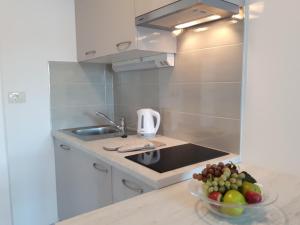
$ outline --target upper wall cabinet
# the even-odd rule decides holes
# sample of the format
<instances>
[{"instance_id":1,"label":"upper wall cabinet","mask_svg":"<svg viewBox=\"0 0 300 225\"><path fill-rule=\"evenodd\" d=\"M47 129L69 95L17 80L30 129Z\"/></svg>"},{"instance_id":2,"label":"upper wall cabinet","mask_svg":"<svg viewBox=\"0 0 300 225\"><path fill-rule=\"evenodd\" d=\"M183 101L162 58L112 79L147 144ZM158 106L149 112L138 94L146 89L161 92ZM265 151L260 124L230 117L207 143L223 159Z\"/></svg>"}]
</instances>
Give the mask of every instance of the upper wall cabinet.
<instances>
[{"instance_id":1,"label":"upper wall cabinet","mask_svg":"<svg viewBox=\"0 0 300 225\"><path fill-rule=\"evenodd\" d=\"M136 16L139 16L145 14L154 10L162 7L177 1L179 0L135 0L135 10Z\"/></svg>"},{"instance_id":2,"label":"upper wall cabinet","mask_svg":"<svg viewBox=\"0 0 300 225\"><path fill-rule=\"evenodd\" d=\"M135 27L135 4L134 0L75 0L76 16L77 50L77 56L79 61L86 61L93 62L108 63L131 59L158 54L159 53L176 53L176 39L170 32L153 30L154 29Z\"/></svg>"}]
</instances>

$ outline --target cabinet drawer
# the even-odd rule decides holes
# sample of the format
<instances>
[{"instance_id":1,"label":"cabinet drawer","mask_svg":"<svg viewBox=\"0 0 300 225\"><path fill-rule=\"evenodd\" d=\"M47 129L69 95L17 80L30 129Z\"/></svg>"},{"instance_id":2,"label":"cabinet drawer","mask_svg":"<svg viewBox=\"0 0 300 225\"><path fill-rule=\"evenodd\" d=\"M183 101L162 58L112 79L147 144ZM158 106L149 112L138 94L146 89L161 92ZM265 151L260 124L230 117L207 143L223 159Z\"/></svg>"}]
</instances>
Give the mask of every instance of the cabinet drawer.
<instances>
[{"instance_id":1,"label":"cabinet drawer","mask_svg":"<svg viewBox=\"0 0 300 225\"><path fill-rule=\"evenodd\" d=\"M128 199L135 196L154 190L154 188L153 188L139 180L126 173L123 172L117 169L113 168L112 172L113 190L113 203Z\"/></svg>"}]
</instances>

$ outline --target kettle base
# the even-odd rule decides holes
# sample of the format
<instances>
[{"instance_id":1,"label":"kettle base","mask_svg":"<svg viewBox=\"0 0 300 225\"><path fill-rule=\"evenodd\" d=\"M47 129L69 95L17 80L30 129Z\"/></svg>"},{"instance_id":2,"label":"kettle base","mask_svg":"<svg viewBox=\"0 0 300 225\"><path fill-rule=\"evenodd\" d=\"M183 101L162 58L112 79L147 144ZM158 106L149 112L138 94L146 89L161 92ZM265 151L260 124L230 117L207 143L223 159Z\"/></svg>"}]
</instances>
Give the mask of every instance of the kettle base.
<instances>
[{"instance_id":1,"label":"kettle base","mask_svg":"<svg viewBox=\"0 0 300 225\"><path fill-rule=\"evenodd\" d=\"M156 134L151 133L151 134L148 133L144 134L138 133L138 137L139 136L143 137L147 139L155 138Z\"/></svg>"}]
</instances>

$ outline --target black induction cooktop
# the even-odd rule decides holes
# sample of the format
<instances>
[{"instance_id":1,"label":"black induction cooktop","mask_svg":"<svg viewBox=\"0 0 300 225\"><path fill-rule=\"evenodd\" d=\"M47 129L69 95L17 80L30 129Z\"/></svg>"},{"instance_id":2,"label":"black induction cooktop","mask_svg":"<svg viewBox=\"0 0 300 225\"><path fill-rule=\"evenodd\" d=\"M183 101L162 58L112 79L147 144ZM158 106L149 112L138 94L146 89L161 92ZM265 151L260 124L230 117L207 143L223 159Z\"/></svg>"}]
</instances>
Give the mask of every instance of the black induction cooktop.
<instances>
[{"instance_id":1,"label":"black induction cooktop","mask_svg":"<svg viewBox=\"0 0 300 225\"><path fill-rule=\"evenodd\" d=\"M204 147L192 144L186 144L177 146L165 148L158 150L127 156L126 158L137 163L153 170L157 172L162 173L183 167L194 164L213 159L224 156L230 154L225 152L224 152Z\"/></svg>"}]
</instances>

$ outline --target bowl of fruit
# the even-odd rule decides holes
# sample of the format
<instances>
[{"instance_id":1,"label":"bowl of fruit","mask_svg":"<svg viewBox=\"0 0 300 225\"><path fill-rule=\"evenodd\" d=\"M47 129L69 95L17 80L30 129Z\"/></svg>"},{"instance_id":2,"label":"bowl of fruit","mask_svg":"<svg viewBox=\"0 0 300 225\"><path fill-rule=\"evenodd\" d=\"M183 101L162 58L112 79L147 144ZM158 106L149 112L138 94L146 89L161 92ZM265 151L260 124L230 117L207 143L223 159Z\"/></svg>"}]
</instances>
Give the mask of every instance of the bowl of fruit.
<instances>
[{"instance_id":1,"label":"bowl of fruit","mask_svg":"<svg viewBox=\"0 0 300 225\"><path fill-rule=\"evenodd\" d=\"M267 186L258 183L257 180L246 171L239 171L238 166L233 163L229 163L225 164L221 162L220 163L206 166L201 173L193 175L193 178L189 184L189 190L193 196L197 196L206 207L212 212L220 216L232 218L238 218L238 217L250 215L274 203L277 199L277 194L272 191L271 193L267 187Z\"/></svg>"}]
</instances>

